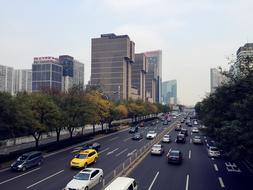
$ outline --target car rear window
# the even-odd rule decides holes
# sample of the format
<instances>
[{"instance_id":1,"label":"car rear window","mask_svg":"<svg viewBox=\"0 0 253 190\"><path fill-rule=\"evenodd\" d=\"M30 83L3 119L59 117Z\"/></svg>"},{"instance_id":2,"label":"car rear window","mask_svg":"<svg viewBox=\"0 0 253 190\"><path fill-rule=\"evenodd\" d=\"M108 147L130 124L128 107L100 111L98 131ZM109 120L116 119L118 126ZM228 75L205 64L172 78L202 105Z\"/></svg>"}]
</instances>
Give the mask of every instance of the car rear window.
<instances>
[{"instance_id":1,"label":"car rear window","mask_svg":"<svg viewBox=\"0 0 253 190\"><path fill-rule=\"evenodd\" d=\"M79 173L73 177L75 178L73 179L80 180L89 180L90 174L88 173Z\"/></svg>"},{"instance_id":2,"label":"car rear window","mask_svg":"<svg viewBox=\"0 0 253 190\"><path fill-rule=\"evenodd\" d=\"M77 157L75 158L81 158L79 159L87 158L88 154L79 154L75 156Z\"/></svg>"}]
</instances>

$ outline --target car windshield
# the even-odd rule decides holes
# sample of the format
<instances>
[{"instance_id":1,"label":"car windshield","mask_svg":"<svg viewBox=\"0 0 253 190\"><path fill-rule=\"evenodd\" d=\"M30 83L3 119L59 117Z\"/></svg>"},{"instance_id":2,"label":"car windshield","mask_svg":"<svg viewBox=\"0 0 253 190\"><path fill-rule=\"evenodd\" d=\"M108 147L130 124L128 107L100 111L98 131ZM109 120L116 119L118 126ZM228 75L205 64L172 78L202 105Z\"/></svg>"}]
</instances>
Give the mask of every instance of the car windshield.
<instances>
[{"instance_id":1,"label":"car windshield","mask_svg":"<svg viewBox=\"0 0 253 190\"><path fill-rule=\"evenodd\" d=\"M179 152L177 151L171 151L169 155L172 156L179 156Z\"/></svg>"},{"instance_id":2,"label":"car windshield","mask_svg":"<svg viewBox=\"0 0 253 190\"><path fill-rule=\"evenodd\" d=\"M218 151L218 148L216 147L210 147L210 150L213 151Z\"/></svg>"},{"instance_id":3,"label":"car windshield","mask_svg":"<svg viewBox=\"0 0 253 190\"><path fill-rule=\"evenodd\" d=\"M19 157L18 160L25 160L29 157L27 155L23 155Z\"/></svg>"},{"instance_id":4,"label":"car windshield","mask_svg":"<svg viewBox=\"0 0 253 190\"><path fill-rule=\"evenodd\" d=\"M166 138L167 138L171 137L168 135L163 136Z\"/></svg>"},{"instance_id":5,"label":"car windshield","mask_svg":"<svg viewBox=\"0 0 253 190\"><path fill-rule=\"evenodd\" d=\"M88 157L88 154L80 154L76 155L76 158L83 159Z\"/></svg>"},{"instance_id":6,"label":"car windshield","mask_svg":"<svg viewBox=\"0 0 253 190\"><path fill-rule=\"evenodd\" d=\"M197 139L200 139L200 136L196 136L193 138Z\"/></svg>"},{"instance_id":7,"label":"car windshield","mask_svg":"<svg viewBox=\"0 0 253 190\"><path fill-rule=\"evenodd\" d=\"M147 132L150 134L154 134L156 132L152 131Z\"/></svg>"},{"instance_id":8,"label":"car windshield","mask_svg":"<svg viewBox=\"0 0 253 190\"><path fill-rule=\"evenodd\" d=\"M89 180L90 174L88 173L79 173L73 177L75 178L73 179L80 180Z\"/></svg>"},{"instance_id":9,"label":"car windshield","mask_svg":"<svg viewBox=\"0 0 253 190\"><path fill-rule=\"evenodd\" d=\"M155 145L154 144L153 148L161 148L161 145L157 145L159 144Z\"/></svg>"}]
</instances>

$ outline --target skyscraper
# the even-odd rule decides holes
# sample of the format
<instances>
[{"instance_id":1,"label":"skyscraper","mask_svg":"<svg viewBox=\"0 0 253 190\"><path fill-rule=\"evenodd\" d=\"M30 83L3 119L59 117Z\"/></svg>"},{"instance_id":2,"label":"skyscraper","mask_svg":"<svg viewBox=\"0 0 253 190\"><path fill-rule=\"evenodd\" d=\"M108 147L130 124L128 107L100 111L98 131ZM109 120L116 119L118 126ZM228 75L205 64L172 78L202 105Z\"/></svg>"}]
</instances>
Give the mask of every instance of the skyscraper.
<instances>
[{"instance_id":1,"label":"skyscraper","mask_svg":"<svg viewBox=\"0 0 253 190\"><path fill-rule=\"evenodd\" d=\"M225 77L220 73L218 69L214 68L211 68L210 71L210 89L211 93L213 93L217 87L221 85L225 80Z\"/></svg>"},{"instance_id":2,"label":"skyscraper","mask_svg":"<svg viewBox=\"0 0 253 190\"><path fill-rule=\"evenodd\" d=\"M102 34L100 38L92 38L91 61L91 85L96 85L100 87L105 95L114 100L125 99L129 99L131 96L131 66L135 59L134 57L135 53L135 44L130 39L128 35Z\"/></svg>"},{"instance_id":3,"label":"skyscraper","mask_svg":"<svg viewBox=\"0 0 253 190\"><path fill-rule=\"evenodd\" d=\"M146 81L146 74L148 69L147 67L148 65L146 55L145 57L144 53L138 53L140 54L135 54L135 61L132 65L132 87L136 88L138 91L139 98L143 100L144 102L146 99L146 85L145 87Z\"/></svg>"},{"instance_id":4,"label":"skyscraper","mask_svg":"<svg viewBox=\"0 0 253 190\"><path fill-rule=\"evenodd\" d=\"M166 81L162 82L162 92L163 104L168 104L173 105L177 104L177 81L175 80L168 80L170 81Z\"/></svg>"},{"instance_id":5,"label":"skyscraper","mask_svg":"<svg viewBox=\"0 0 253 190\"><path fill-rule=\"evenodd\" d=\"M76 60L72 57L68 55L63 55L59 56L59 63L62 65L63 69L63 90L66 91L74 85L79 85L84 86L84 64Z\"/></svg>"},{"instance_id":6,"label":"skyscraper","mask_svg":"<svg viewBox=\"0 0 253 190\"><path fill-rule=\"evenodd\" d=\"M147 56L149 66L148 67L148 71L146 81L146 89L153 97L154 101L158 103L162 103L162 96L161 98L162 90L162 52L161 50L157 50L155 51L151 51L143 53ZM155 95L153 95L152 91L154 90L155 88ZM152 85L155 81L155 87L152 87ZM152 65L154 66L151 66Z\"/></svg>"},{"instance_id":7,"label":"skyscraper","mask_svg":"<svg viewBox=\"0 0 253 190\"><path fill-rule=\"evenodd\" d=\"M12 94L13 94L13 81L14 73L14 69L11 67L0 65L0 92L8 92Z\"/></svg>"},{"instance_id":8,"label":"skyscraper","mask_svg":"<svg viewBox=\"0 0 253 190\"><path fill-rule=\"evenodd\" d=\"M240 61L243 59L247 58L245 57L249 57L253 58L253 43L246 43L245 45L240 47L237 51L236 56L237 54L237 60Z\"/></svg>"},{"instance_id":9,"label":"skyscraper","mask_svg":"<svg viewBox=\"0 0 253 190\"><path fill-rule=\"evenodd\" d=\"M50 88L51 89L59 91L63 90L62 89L62 83L63 69L61 65L59 63L59 59L57 58L51 57L47 56L49 57L35 57L32 66L32 92Z\"/></svg>"},{"instance_id":10,"label":"skyscraper","mask_svg":"<svg viewBox=\"0 0 253 190\"><path fill-rule=\"evenodd\" d=\"M25 91L27 92L31 92L32 90L32 70L30 69L23 69L21 70L14 70L14 93L17 94L15 93Z\"/></svg>"}]
</instances>

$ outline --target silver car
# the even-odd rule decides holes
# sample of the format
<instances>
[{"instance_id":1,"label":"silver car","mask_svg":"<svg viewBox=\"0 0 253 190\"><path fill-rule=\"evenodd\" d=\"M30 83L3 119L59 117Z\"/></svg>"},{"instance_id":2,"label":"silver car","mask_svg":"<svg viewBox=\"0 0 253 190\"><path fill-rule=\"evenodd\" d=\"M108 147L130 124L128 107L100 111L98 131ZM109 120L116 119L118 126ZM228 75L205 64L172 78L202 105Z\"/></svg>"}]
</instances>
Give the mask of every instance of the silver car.
<instances>
[{"instance_id":1,"label":"silver car","mask_svg":"<svg viewBox=\"0 0 253 190\"><path fill-rule=\"evenodd\" d=\"M157 144L153 145L153 147L151 149L151 154L160 155L162 155L164 153L164 149L162 144Z\"/></svg>"},{"instance_id":2,"label":"silver car","mask_svg":"<svg viewBox=\"0 0 253 190\"><path fill-rule=\"evenodd\" d=\"M163 140L162 138L162 142L167 143L168 143L172 140L171 139L170 135L164 135Z\"/></svg>"},{"instance_id":3,"label":"silver car","mask_svg":"<svg viewBox=\"0 0 253 190\"><path fill-rule=\"evenodd\" d=\"M195 144L203 144L203 142L200 136L194 136L192 141L194 145Z\"/></svg>"}]
</instances>

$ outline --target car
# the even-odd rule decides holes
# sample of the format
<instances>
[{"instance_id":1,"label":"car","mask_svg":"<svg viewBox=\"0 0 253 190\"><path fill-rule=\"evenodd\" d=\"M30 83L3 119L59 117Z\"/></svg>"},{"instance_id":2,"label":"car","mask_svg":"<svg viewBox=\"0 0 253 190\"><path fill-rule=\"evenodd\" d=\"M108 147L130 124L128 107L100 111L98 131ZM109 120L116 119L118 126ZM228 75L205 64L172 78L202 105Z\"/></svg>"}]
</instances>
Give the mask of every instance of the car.
<instances>
[{"instance_id":1,"label":"car","mask_svg":"<svg viewBox=\"0 0 253 190\"><path fill-rule=\"evenodd\" d=\"M171 122L171 117L168 117L167 120L169 122Z\"/></svg>"},{"instance_id":2,"label":"car","mask_svg":"<svg viewBox=\"0 0 253 190\"><path fill-rule=\"evenodd\" d=\"M175 129L175 131L181 131L181 126L176 126Z\"/></svg>"},{"instance_id":3,"label":"car","mask_svg":"<svg viewBox=\"0 0 253 190\"><path fill-rule=\"evenodd\" d=\"M140 127L144 127L144 122L141 122L140 125Z\"/></svg>"},{"instance_id":4,"label":"car","mask_svg":"<svg viewBox=\"0 0 253 190\"><path fill-rule=\"evenodd\" d=\"M176 119L177 117L178 116L173 116L173 119Z\"/></svg>"},{"instance_id":5,"label":"car","mask_svg":"<svg viewBox=\"0 0 253 190\"><path fill-rule=\"evenodd\" d=\"M118 177L108 185L105 189L106 190L137 190L138 188L138 186L134 178L122 177Z\"/></svg>"},{"instance_id":6,"label":"car","mask_svg":"<svg viewBox=\"0 0 253 190\"><path fill-rule=\"evenodd\" d=\"M20 156L15 162L11 164L11 168L12 170L21 171L26 171L27 169L38 165L39 166L43 163L43 159L44 159L41 152L37 151L33 151L33 152L26 153Z\"/></svg>"},{"instance_id":7,"label":"car","mask_svg":"<svg viewBox=\"0 0 253 190\"><path fill-rule=\"evenodd\" d=\"M192 140L193 144L203 144L203 142L200 136L194 136Z\"/></svg>"},{"instance_id":8,"label":"car","mask_svg":"<svg viewBox=\"0 0 253 190\"><path fill-rule=\"evenodd\" d=\"M220 155L220 152L218 148L214 146L210 146L208 149L208 156L211 157L220 157L221 153Z\"/></svg>"},{"instance_id":9,"label":"car","mask_svg":"<svg viewBox=\"0 0 253 190\"><path fill-rule=\"evenodd\" d=\"M196 120L192 123L195 125L198 125L198 122Z\"/></svg>"},{"instance_id":10,"label":"car","mask_svg":"<svg viewBox=\"0 0 253 190\"><path fill-rule=\"evenodd\" d=\"M182 135L183 133L186 138L188 135L188 130L184 128L182 128L180 132Z\"/></svg>"},{"instance_id":11,"label":"car","mask_svg":"<svg viewBox=\"0 0 253 190\"><path fill-rule=\"evenodd\" d=\"M92 188L103 181L103 170L99 168L85 168L74 176L72 180L68 183L64 189L65 190L83 190L87 190Z\"/></svg>"},{"instance_id":12,"label":"car","mask_svg":"<svg viewBox=\"0 0 253 190\"><path fill-rule=\"evenodd\" d=\"M168 125L168 120L164 120L163 123L163 125Z\"/></svg>"},{"instance_id":13,"label":"car","mask_svg":"<svg viewBox=\"0 0 253 190\"><path fill-rule=\"evenodd\" d=\"M136 125L135 127L131 127L129 130L129 133L134 133L138 132L138 127Z\"/></svg>"},{"instance_id":14,"label":"car","mask_svg":"<svg viewBox=\"0 0 253 190\"><path fill-rule=\"evenodd\" d=\"M147 139L154 139L156 137L157 133L154 131L149 131L146 136Z\"/></svg>"},{"instance_id":15,"label":"car","mask_svg":"<svg viewBox=\"0 0 253 190\"><path fill-rule=\"evenodd\" d=\"M98 152L101 146L99 143L95 142L93 143L89 143L83 146L81 150L79 151L83 151L89 149L94 149Z\"/></svg>"},{"instance_id":16,"label":"car","mask_svg":"<svg viewBox=\"0 0 253 190\"><path fill-rule=\"evenodd\" d=\"M176 141L176 143L185 143L186 142L185 135L181 133L180 132L177 136Z\"/></svg>"},{"instance_id":17,"label":"car","mask_svg":"<svg viewBox=\"0 0 253 190\"><path fill-rule=\"evenodd\" d=\"M164 149L162 144L156 144L152 146L151 150L151 154L154 155L162 155L164 153Z\"/></svg>"},{"instance_id":18,"label":"car","mask_svg":"<svg viewBox=\"0 0 253 190\"><path fill-rule=\"evenodd\" d=\"M96 150L92 149L87 149L83 151L80 151L70 162L71 169L72 168L84 168L88 165L96 162L98 158L98 154Z\"/></svg>"},{"instance_id":19,"label":"car","mask_svg":"<svg viewBox=\"0 0 253 190\"><path fill-rule=\"evenodd\" d=\"M180 122L183 123L186 121L183 119L182 118Z\"/></svg>"},{"instance_id":20,"label":"car","mask_svg":"<svg viewBox=\"0 0 253 190\"><path fill-rule=\"evenodd\" d=\"M173 163L178 164L182 163L183 158L182 153L180 150L172 149L168 152L167 157L168 164L169 163Z\"/></svg>"},{"instance_id":21,"label":"car","mask_svg":"<svg viewBox=\"0 0 253 190\"><path fill-rule=\"evenodd\" d=\"M137 133L139 132L135 133L132 137L133 140L139 140L143 138L143 134L141 133Z\"/></svg>"},{"instance_id":22,"label":"car","mask_svg":"<svg viewBox=\"0 0 253 190\"><path fill-rule=\"evenodd\" d=\"M197 127L193 127L192 132L193 133L199 133L199 131Z\"/></svg>"},{"instance_id":23,"label":"car","mask_svg":"<svg viewBox=\"0 0 253 190\"><path fill-rule=\"evenodd\" d=\"M167 143L168 143L172 140L171 139L170 135L166 134L168 135L164 135L164 138L163 136L162 142Z\"/></svg>"}]
</instances>

